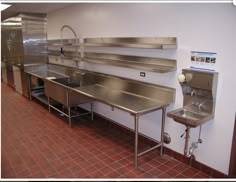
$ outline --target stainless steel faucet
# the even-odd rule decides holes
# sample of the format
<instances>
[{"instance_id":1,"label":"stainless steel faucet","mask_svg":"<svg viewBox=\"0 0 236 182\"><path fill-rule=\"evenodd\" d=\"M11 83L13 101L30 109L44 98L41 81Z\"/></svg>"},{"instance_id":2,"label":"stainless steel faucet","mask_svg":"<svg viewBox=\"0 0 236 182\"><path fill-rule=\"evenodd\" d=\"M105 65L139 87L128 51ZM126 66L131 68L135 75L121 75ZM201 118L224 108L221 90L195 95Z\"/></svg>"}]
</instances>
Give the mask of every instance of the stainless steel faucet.
<instances>
[{"instance_id":1,"label":"stainless steel faucet","mask_svg":"<svg viewBox=\"0 0 236 182\"><path fill-rule=\"evenodd\" d=\"M207 97L206 96L203 98L199 98L198 93L199 95L198 90L192 89L194 90L192 90L190 95L193 97L192 104L192 105L197 106L199 111L203 110L201 109L204 108L204 104L205 104L207 100L206 101Z\"/></svg>"},{"instance_id":2,"label":"stainless steel faucet","mask_svg":"<svg viewBox=\"0 0 236 182\"><path fill-rule=\"evenodd\" d=\"M77 65L75 66L78 66L78 49L77 45L78 41L76 32L71 27L67 25L63 25L65 26L62 26L61 31L61 58L65 57L64 56L63 46L62 37L62 33L64 29L65 28L66 28L70 29L73 33L75 37L75 46L76 56L76 60L75 60Z\"/></svg>"},{"instance_id":3,"label":"stainless steel faucet","mask_svg":"<svg viewBox=\"0 0 236 182\"><path fill-rule=\"evenodd\" d=\"M198 104L198 109L201 111L203 107L203 106L206 102L206 100L204 100L204 101Z\"/></svg>"},{"instance_id":4,"label":"stainless steel faucet","mask_svg":"<svg viewBox=\"0 0 236 182\"><path fill-rule=\"evenodd\" d=\"M191 96L196 96L197 92L197 91L193 89L191 92Z\"/></svg>"},{"instance_id":5,"label":"stainless steel faucet","mask_svg":"<svg viewBox=\"0 0 236 182\"><path fill-rule=\"evenodd\" d=\"M192 90L190 95L193 97L192 104L192 105L199 106L198 96L197 95L197 90L194 89Z\"/></svg>"}]
</instances>

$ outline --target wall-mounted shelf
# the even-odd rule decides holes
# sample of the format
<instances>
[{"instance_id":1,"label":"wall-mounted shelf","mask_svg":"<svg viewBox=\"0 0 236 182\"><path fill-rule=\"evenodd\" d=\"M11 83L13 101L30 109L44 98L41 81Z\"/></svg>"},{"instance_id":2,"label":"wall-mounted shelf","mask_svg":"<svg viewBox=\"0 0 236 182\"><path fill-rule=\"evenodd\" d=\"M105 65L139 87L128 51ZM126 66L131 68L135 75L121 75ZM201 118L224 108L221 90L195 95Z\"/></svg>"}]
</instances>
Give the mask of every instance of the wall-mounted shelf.
<instances>
[{"instance_id":1,"label":"wall-mounted shelf","mask_svg":"<svg viewBox=\"0 0 236 182\"><path fill-rule=\"evenodd\" d=\"M114 54L94 53L84 53L84 56L81 61L83 61L96 64L102 64L116 66L129 68L147 71L157 72L162 73L171 72L176 70L176 60L159 58L142 57L136 56L127 56Z\"/></svg>"},{"instance_id":2,"label":"wall-mounted shelf","mask_svg":"<svg viewBox=\"0 0 236 182\"><path fill-rule=\"evenodd\" d=\"M132 48L136 48L155 49L176 49L177 47L177 41L176 37L139 37L141 38L135 37L122 37L118 38L85 38L84 41L84 46L87 47L91 46L100 47L117 47Z\"/></svg>"},{"instance_id":3,"label":"wall-mounted shelf","mask_svg":"<svg viewBox=\"0 0 236 182\"><path fill-rule=\"evenodd\" d=\"M146 71L157 72L162 73L171 72L176 70L176 60L171 59L157 58L144 57L124 55L101 53L92 53L87 50L86 51L86 47L101 47L108 48L106 47L123 48L127 48L150 49L177 49L177 37L121 37L119 38L85 38L76 44L75 39L63 39L62 43L64 50L64 59L73 60L79 60L90 63L99 64L109 65L129 68ZM60 38L53 40L48 40L48 52L49 62L56 61L60 60L61 42ZM76 54L76 49L78 51ZM82 48L85 47L85 49Z\"/></svg>"},{"instance_id":4,"label":"wall-mounted shelf","mask_svg":"<svg viewBox=\"0 0 236 182\"><path fill-rule=\"evenodd\" d=\"M80 45L78 41L76 45L76 43L75 39L62 39L62 42L63 46L75 46L73 47L78 46ZM47 42L49 47L50 46L55 46L56 47L61 46L61 40L59 39L54 39L52 40L48 40Z\"/></svg>"}]
</instances>

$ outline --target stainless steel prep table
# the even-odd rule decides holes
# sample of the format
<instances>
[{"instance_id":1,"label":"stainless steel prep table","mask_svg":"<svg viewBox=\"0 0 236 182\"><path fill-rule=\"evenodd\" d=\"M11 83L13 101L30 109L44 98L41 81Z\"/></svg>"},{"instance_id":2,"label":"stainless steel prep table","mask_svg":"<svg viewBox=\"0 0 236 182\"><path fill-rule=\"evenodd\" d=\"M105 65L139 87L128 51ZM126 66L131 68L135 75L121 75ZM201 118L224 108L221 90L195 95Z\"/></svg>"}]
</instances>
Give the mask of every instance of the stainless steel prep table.
<instances>
[{"instance_id":1,"label":"stainless steel prep table","mask_svg":"<svg viewBox=\"0 0 236 182\"><path fill-rule=\"evenodd\" d=\"M160 154L163 155L164 134L165 118L166 112L166 108L170 103L159 102L155 100L134 94L111 89L103 86L101 85L95 84L93 85L76 88L72 89L77 92L93 99L123 110L129 112L133 115L134 115L134 120L135 142L135 152L134 163L136 170L138 167L138 156L140 156L150 151L159 147L161 147ZM140 116L160 109L162 110L162 118L161 135L161 139L160 143L155 146L140 153L138 153L138 128L139 118Z\"/></svg>"},{"instance_id":2,"label":"stainless steel prep table","mask_svg":"<svg viewBox=\"0 0 236 182\"><path fill-rule=\"evenodd\" d=\"M134 165L137 170L138 166L138 157L156 148L160 147L160 155L163 155L164 135L165 118L166 112L166 107L170 105L174 101L175 93L175 89L141 82L123 78L92 72L86 72L83 79L83 87L78 87L70 88L71 91L76 93L82 96L90 98L95 101L99 101L109 105L113 108L115 107L130 113L130 114L134 116L135 145ZM138 152L138 140L139 116L162 109L161 139L161 140L157 145L139 153ZM53 71L45 70L41 71L32 71L27 72L29 76L29 80L31 75L42 78L53 77L59 78L65 76L65 75ZM53 80L50 81L54 82Z\"/></svg>"}]
</instances>

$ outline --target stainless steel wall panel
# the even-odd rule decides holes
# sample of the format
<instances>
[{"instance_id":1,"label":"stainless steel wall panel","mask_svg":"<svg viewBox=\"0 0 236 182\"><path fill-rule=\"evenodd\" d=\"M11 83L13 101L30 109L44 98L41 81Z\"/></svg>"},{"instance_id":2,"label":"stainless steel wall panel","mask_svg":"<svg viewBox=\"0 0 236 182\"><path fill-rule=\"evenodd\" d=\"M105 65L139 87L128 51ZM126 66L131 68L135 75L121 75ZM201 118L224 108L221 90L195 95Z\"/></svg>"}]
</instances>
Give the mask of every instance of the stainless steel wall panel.
<instances>
[{"instance_id":1,"label":"stainless steel wall panel","mask_svg":"<svg viewBox=\"0 0 236 182\"><path fill-rule=\"evenodd\" d=\"M17 74L17 76L22 78L17 78L16 80L22 80L22 91L25 96L27 96L27 80L24 74L24 64L34 64L47 63L47 39L46 41L47 36L46 27L47 20L45 14L35 14L21 13L14 17L9 18L1 22L2 28L1 34L2 34L1 46L2 56L2 60L6 61L7 76L8 84L13 87L15 86L14 82L13 73L12 67L15 66L19 68L21 74Z\"/></svg>"},{"instance_id":2,"label":"stainless steel wall panel","mask_svg":"<svg viewBox=\"0 0 236 182\"><path fill-rule=\"evenodd\" d=\"M22 20L23 41L24 43L24 53L25 57L24 62L26 64L48 63L47 54L47 42L46 37L47 39L46 24L46 17L45 15L41 15L38 17L31 14L27 15L21 14Z\"/></svg>"}]
</instances>

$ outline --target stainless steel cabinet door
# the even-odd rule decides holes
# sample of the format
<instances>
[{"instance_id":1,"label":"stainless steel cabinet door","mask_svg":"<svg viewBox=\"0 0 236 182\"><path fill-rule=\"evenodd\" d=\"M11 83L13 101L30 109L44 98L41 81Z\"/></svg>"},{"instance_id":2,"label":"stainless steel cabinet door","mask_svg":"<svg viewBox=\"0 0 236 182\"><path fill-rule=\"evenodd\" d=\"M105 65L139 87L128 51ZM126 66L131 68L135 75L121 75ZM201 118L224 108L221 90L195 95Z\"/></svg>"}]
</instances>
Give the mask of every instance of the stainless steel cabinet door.
<instances>
[{"instance_id":1,"label":"stainless steel cabinet door","mask_svg":"<svg viewBox=\"0 0 236 182\"><path fill-rule=\"evenodd\" d=\"M13 73L15 84L15 89L18 93L22 94L22 85L21 76L21 72L20 68L19 68L15 66L13 66Z\"/></svg>"},{"instance_id":2,"label":"stainless steel cabinet door","mask_svg":"<svg viewBox=\"0 0 236 182\"><path fill-rule=\"evenodd\" d=\"M6 63L5 62L1 62L1 66L2 76L1 74L3 82L7 84L7 76Z\"/></svg>"}]
</instances>

